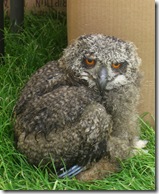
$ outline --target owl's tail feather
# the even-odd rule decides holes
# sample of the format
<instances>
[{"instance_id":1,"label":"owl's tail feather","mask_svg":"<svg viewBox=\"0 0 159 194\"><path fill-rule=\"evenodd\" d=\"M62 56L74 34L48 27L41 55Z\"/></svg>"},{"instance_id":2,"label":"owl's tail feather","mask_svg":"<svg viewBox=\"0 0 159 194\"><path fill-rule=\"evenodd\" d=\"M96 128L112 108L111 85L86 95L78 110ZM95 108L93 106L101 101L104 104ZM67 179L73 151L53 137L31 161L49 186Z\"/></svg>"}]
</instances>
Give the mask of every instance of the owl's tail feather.
<instances>
[{"instance_id":1,"label":"owl's tail feather","mask_svg":"<svg viewBox=\"0 0 159 194\"><path fill-rule=\"evenodd\" d=\"M57 176L60 178L65 178L66 177L71 178L80 173L83 169L83 167L81 166L76 165L70 168L70 169L63 172L63 173ZM65 169L60 169L63 170Z\"/></svg>"}]
</instances>

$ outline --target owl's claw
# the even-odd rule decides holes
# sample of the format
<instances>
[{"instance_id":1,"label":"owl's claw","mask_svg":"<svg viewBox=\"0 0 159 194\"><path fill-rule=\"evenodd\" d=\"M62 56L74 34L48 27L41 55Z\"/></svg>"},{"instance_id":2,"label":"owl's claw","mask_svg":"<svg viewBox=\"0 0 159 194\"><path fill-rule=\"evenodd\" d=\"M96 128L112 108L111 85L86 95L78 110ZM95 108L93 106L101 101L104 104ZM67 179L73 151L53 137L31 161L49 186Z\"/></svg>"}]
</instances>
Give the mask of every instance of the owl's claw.
<instances>
[{"instance_id":1,"label":"owl's claw","mask_svg":"<svg viewBox=\"0 0 159 194\"><path fill-rule=\"evenodd\" d=\"M83 169L83 167L76 165L70 168L70 169L63 172L63 173L57 176L60 178L65 178L66 177L71 178L80 173ZM62 170L65 168L60 169Z\"/></svg>"}]
</instances>

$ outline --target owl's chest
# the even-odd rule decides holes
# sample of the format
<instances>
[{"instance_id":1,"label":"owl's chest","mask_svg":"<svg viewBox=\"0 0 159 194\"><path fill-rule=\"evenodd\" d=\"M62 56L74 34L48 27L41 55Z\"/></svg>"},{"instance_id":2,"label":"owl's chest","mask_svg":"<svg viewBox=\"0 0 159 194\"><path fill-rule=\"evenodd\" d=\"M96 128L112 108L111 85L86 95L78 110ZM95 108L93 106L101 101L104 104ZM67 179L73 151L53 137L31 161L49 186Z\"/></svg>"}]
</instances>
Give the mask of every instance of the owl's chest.
<instances>
[{"instance_id":1,"label":"owl's chest","mask_svg":"<svg viewBox=\"0 0 159 194\"><path fill-rule=\"evenodd\" d=\"M110 91L105 91L105 93L102 97L101 103L105 108L108 114L113 115L111 114L115 114L115 113L118 109L119 104L122 104L122 101L121 101L117 90L112 90Z\"/></svg>"}]
</instances>

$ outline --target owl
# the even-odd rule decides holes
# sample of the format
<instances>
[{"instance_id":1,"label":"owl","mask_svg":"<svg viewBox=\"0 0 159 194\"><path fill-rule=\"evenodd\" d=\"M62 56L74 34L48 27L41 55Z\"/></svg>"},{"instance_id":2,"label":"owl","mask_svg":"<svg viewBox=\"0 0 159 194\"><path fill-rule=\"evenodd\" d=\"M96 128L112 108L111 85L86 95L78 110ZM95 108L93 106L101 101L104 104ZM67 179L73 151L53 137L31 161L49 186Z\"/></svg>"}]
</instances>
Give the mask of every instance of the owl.
<instances>
[{"instance_id":1,"label":"owl","mask_svg":"<svg viewBox=\"0 0 159 194\"><path fill-rule=\"evenodd\" d=\"M141 61L137 53L135 45L131 42L128 42L115 37L108 36L101 34L88 34L79 37L63 51L62 57L57 61L53 61L49 62L34 73L23 89L14 109L15 121L14 127L16 147L24 155L30 163L39 166L54 165L56 170L57 175L61 178L66 177L75 177L80 180L89 181L87 180L101 179L112 173L117 172L120 168L118 161L127 158L131 156L135 147L145 147L146 141L139 140L140 134L137 119L137 114L136 107L139 101L139 97L141 74L139 68Z\"/></svg>"}]
</instances>

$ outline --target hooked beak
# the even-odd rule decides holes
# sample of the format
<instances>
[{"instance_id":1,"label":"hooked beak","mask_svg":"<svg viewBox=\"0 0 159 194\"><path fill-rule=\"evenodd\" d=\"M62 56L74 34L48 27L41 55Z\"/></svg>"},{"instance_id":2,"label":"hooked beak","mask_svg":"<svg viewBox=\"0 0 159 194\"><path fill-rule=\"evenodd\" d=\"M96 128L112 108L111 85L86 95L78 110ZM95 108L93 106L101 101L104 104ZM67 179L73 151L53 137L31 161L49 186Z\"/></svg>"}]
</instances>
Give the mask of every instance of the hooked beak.
<instances>
[{"instance_id":1,"label":"hooked beak","mask_svg":"<svg viewBox=\"0 0 159 194\"><path fill-rule=\"evenodd\" d=\"M107 79L107 70L105 66L102 66L99 70L98 74L97 83L99 90L101 93L102 95L106 87Z\"/></svg>"}]
</instances>

